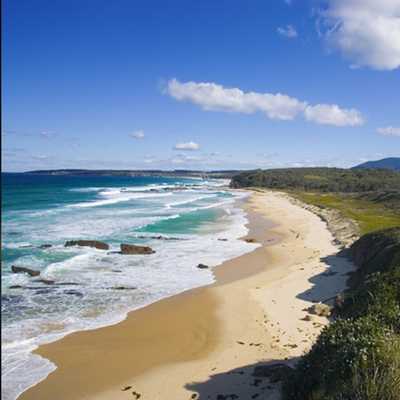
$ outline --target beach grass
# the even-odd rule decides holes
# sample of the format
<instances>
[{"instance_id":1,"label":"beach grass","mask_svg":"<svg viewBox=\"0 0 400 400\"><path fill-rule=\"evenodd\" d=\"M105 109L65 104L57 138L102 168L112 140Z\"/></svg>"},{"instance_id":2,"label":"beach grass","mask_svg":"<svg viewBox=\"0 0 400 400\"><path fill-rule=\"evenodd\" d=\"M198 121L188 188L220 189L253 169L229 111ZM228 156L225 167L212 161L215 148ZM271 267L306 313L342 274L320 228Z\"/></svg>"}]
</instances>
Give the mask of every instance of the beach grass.
<instances>
[{"instance_id":1,"label":"beach grass","mask_svg":"<svg viewBox=\"0 0 400 400\"><path fill-rule=\"evenodd\" d=\"M360 230L359 235L363 235L370 232L383 228L396 226L400 225L400 194L396 193L390 194L366 194L361 195L359 194L331 193L327 194L323 193L316 193L296 192L290 194L305 202L324 209L327 208L337 210L343 213L344 216L353 220L358 224Z\"/></svg>"}]
</instances>

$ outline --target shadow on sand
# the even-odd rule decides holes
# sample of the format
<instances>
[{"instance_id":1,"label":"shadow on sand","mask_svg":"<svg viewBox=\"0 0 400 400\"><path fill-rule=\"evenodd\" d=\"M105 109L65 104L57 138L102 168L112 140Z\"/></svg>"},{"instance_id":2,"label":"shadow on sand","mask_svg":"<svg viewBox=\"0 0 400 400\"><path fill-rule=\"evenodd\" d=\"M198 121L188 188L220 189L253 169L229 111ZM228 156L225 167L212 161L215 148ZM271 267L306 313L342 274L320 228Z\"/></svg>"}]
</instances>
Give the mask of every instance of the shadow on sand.
<instances>
[{"instance_id":1,"label":"shadow on sand","mask_svg":"<svg viewBox=\"0 0 400 400\"><path fill-rule=\"evenodd\" d=\"M254 371L260 367L267 368L277 364L285 364L292 367L301 357L296 357L288 360L271 360L237 368L227 372L212 374L206 382L196 382L186 385L187 389L194 392L188 399L213 400L250 400L254 399L263 400L278 400L281 398L280 393L280 382L275 382L274 377L260 376L260 373ZM308 280L314 285L309 289L295 296L302 300L315 303L320 302L327 304L332 305L337 293L345 288L345 283L355 268L354 264L348 261L344 253L339 253L327 256L320 259L327 267L323 272L313 276Z\"/></svg>"},{"instance_id":2,"label":"shadow on sand","mask_svg":"<svg viewBox=\"0 0 400 400\"><path fill-rule=\"evenodd\" d=\"M290 360L272 360L251 365L240 367L227 372L211 375L207 381L203 382L195 382L186 385L186 389L195 392L187 399L214 400L250 400L254 399L263 400L280 400L280 379L277 375L267 376L265 375L271 375L266 372L268 368L278 364L291 365L296 362L299 358L294 358Z\"/></svg>"}]
</instances>

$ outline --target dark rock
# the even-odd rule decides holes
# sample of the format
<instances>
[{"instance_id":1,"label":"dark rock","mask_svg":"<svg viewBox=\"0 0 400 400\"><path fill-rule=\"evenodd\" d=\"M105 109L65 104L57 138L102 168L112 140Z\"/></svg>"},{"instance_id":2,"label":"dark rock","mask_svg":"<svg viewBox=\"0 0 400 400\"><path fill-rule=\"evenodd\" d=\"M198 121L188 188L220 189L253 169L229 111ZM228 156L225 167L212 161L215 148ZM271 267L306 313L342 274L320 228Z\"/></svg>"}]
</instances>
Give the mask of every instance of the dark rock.
<instances>
[{"instance_id":1,"label":"dark rock","mask_svg":"<svg viewBox=\"0 0 400 400\"><path fill-rule=\"evenodd\" d=\"M71 295L75 295L79 297L83 297L83 294L81 292L74 290L67 290L63 292L64 294Z\"/></svg>"},{"instance_id":2,"label":"dark rock","mask_svg":"<svg viewBox=\"0 0 400 400\"><path fill-rule=\"evenodd\" d=\"M253 238L248 238L243 240L245 240L245 242L250 243L257 243L257 239Z\"/></svg>"},{"instance_id":3,"label":"dark rock","mask_svg":"<svg viewBox=\"0 0 400 400\"><path fill-rule=\"evenodd\" d=\"M55 284L55 281L51 280L42 279L38 280L35 280L35 282L46 283L44 284L53 285Z\"/></svg>"},{"instance_id":4,"label":"dark rock","mask_svg":"<svg viewBox=\"0 0 400 400\"><path fill-rule=\"evenodd\" d=\"M285 374L292 370L292 368L286 364L282 363L279 363L268 366L266 365L264 366L257 366L254 371L252 375L256 377L269 377L271 383L276 383L280 381Z\"/></svg>"},{"instance_id":5,"label":"dark rock","mask_svg":"<svg viewBox=\"0 0 400 400\"><path fill-rule=\"evenodd\" d=\"M210 267L201 263L197 265L197 268L202 269L206 269Z\"/></svg>"},{"instance_id":6,"label":"dark rock","mask_svg":"<svg viewBox=\"0 0 400 400\"><path fill-rule=\"evenodd\" d=\"M35 294L46 294L53 293L53 290L51 289L40 289L36 291ZM32 287L31 289L33 289Z\"/></svg>"},{"instance_id":7,"label":"dark rock","mask_svg":"<svg viewBox=\"0 0 400 400\"><path fill-rule=\"evenodd\" d=\"M121 249L121 253L124 254L152 254L156 252L149 247L147 246L140 246L128 244L122 244L120 245Z\"/></svg>"},{"instance_id":8,"label":"dark rock","mask_svg":"<svg viewBox=\"0 0 400 400\"><path fill-rule=\"evenodd\" d=\"M219 238L218 241L228 241L228 239L224 238Z\"/></svg>"},{"instance_id":9,"label":"dark rock","mask_svg":"<svg viewBox=\"0 0 400 400\"><path fill-rule=\"evenodd\" d=\"M137 288L133 287L117 286L115 286L110 289L115 290L134 290Z\"/></svg>"},{"instance_id":10,"label":"dark rock","mask_svg":"<svg viewBox=\"0 0 400 400\"><path fill-rule=\"evenodd\" d=\"M31 276L36 276L40 275L40 271L34 270L27 268L23 267L11 266L13 273L27 273Z\"/></svg>"},{"instance_id":11,"label":"dark rock","mask_svg":"<svg viewBox=\"0 0 400 400\"><path fill-rule=\"evenodd\" d=\"M76 245L84 247L93 247L98 249L107 250L109 249L109 245L106 243L100 241L92 240L78 240L76 241L67 241L65 245L65 247L74 246Z\"/></svg>"},{"instance_id":12,"label":"dark rock","mask_svg":"<svg viewBox=\"0 0 400 400\"><path fill-rule=\"evenodd\" d=\"M45 249L50 248L53 246L50 244L43 244L39 247L42 249Z\"/></svg>"},{"instance_id":13,"label":"dark rock","mask_svg":"<svg viewBox=\"0 0 400 400\"><path fill-rule=\"evenodd\" d=\"M19 289L23 287L20 285L13 285L8 288L13 289Z\"/></svg>"}]
</instances>

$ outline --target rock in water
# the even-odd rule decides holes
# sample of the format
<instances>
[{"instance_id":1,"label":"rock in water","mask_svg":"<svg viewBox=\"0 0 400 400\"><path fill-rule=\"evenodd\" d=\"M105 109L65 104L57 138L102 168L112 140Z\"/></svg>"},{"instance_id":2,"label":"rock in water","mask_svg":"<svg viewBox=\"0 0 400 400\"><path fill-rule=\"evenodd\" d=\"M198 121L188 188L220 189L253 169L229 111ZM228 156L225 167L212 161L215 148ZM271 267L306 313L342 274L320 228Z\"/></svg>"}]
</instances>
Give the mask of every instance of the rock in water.
<instances>
[{"instance_id":1,"label":"rock in water","mask_svg":"<svg viewBox=\"0 0 400 400\"><path fill-rule=\"evenodd\" d=\"M201 269L205 269L210 268L206 265L201 263L197 265L197 268Z\"/></svg>"},{"instance_id":2,"label":"rock in water","mask_svg":"<svg viewBox=\"0 0 400 400\"><path fill-rule=\"evenodd\" d=\"M27 273L31 276L36 276L40 275L40 271L34 270L27 268L23 267L11 266L13 273L22 273L26 272Z\"/></svg>"},{"instance_id":3,"label":"rock in water","mask_svg":"<svg viewBox=\"0 0 400 400\"><path fill-rule=\"evenodd\" d=\"M76 241L67 241L65 245L65 247L74 246L76 245L81 246L94 247L98 249L107 250L109 249L109 245L106 243L100 241L92 240L78 240Z\"/></svg>"},{"instance_id":4,"label":"rock in water","mask_svg":"<svg viewBox=\"0 0 400 400\"><path fill-rule=\"evenodd\" d=\"M152 254L156 252L148 246L140 246L128 244L122 244L120 245L121 249L121 253L124 254Z\"/></svg>"}]
</instances>

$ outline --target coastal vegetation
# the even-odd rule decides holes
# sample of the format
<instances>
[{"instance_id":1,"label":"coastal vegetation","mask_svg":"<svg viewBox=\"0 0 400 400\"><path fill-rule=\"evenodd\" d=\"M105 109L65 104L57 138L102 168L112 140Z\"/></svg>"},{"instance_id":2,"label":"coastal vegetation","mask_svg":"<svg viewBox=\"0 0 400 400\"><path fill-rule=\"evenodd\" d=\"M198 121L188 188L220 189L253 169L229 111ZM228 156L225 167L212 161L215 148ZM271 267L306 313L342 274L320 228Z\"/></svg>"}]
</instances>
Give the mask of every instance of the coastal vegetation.
<instances>
[{"instance_id":1,"label":"coastal vegetation","mask_svg":"<svg viewBox=\"0 0 400 400\"><path fill-rule=\"evenodd\" d=\"M231 188L257 187L281 190L292 190L328 192L358 193L373 192L400 191L400 171L396 171L392 169L372 169L368 168L362 169L352 170L336 168L286 168L284 169L275 169L246 171L233 176L231 184Z\"/></svg>"},{"instance_id":2,"label":"coastal vegetation","mask_svg":"<svg viewBox=\"0 0 400 400\"><path fill-rule=\"evenodd\" d=\"M324 329L309 352L301 357L294 369L286 374L282 384L282 400L394 400L399 398L400 386L400 172L387 169L377 169L346 170L323 168L301 168L263 171L250 171L235 176L232 180L232 187L257 187L283 190L302 201L322 209L334 209L343 214L343 218L350 218L356 221L361 237L351 245L347 252L348 257L358 268L348 281L349 289L337 296L335 308L336 319Z\"/></svg>"},{"instance_id":3,"label":"coastal vegetation","mask_svg":"<svg viewBox=\"0 0 400 400\"><path fill-rule=\"evenodd\" d=\"M350 279L351 289L339 295L336 302L336 311L339 315L334 322L324 329L309 353L304 355L296 365L295 369L286 375L282 388L282 399L287 400L343 400L347 399L390 400L398 399L400 391L400 226L375 231L365 235L352 245L348 251L350 259L359 267L354 277Z\"/></svg>"},{"instance_id":4,"label":"coastal vegetation","mask_svg":"<svg viewBox=\"0 0 400 400\"><path fill-rule=\"evenodd\" d=\"M231 188L248 188L253 187L287 191L294 197L323 209L327 208L341 212L345 218L349 218L355 221L360 229L357 234L361 235L381 228L400 225L400 171L395 171L391 169L368 169L350 170L334 168L290 168L286 169L278 169L247 171L236 175L231 180Z\"/></svg>"}]
</instances>

